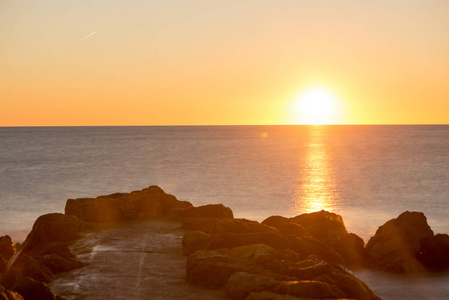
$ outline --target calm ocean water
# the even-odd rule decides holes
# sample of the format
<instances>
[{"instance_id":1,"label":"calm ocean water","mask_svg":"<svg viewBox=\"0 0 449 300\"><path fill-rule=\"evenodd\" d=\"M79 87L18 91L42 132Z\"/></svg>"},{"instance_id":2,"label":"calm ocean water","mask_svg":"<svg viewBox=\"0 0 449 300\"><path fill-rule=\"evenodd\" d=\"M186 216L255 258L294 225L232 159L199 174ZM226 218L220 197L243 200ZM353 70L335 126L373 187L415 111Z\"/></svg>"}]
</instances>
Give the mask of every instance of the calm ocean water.
<instances>
[{"instance_id":1,"label":"calm ocean water","mask_svg":"<svg viewBox=\"0 0 449 300\"><path fill-rule=\"evenodd\" d=\"M243 217L261 221L271 215L295 216L302 213L325 209L342 215L348 230L361 236L366 242L379 226L406 210L424 212L430 225L436 233L449 233L449 126L215 126L183 127L84 127L0 128L0 235L9 234L17 241L23 240L37 217L47 212L63 212L66 199L84 197L141 189L150 185L158 185L181 200L187 200L195 205L222 203L232 208L236 217ZM449 288L445 288L434 279L437 291L436 299L449 298ZM359 274L368 281L379 282L381 277L371 272ZM378 294L386 299L398 299L388 294L392 287Z\"/></svg>"}]
</instances>

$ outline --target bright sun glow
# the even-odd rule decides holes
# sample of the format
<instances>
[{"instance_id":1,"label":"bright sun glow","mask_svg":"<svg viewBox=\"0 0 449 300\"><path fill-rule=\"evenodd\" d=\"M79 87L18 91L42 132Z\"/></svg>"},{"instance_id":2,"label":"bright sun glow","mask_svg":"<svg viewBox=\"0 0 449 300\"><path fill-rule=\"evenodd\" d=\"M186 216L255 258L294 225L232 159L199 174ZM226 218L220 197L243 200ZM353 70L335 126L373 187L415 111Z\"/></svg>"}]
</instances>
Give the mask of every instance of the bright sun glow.
<instances>
[{"instance_id":1,"label":"bright sun glow","mask_svg":"<svg viewBox=\"0 0 449 300\"><path fill-rule=\"evenodd\" d=\"M306 90L296 99L294 108L296 116L297 116L302 124L319 125L336 123L335 116L336 118L338 101L335 95L327 89L320 87L315 87Z\"/></svg>"}]
</instances>

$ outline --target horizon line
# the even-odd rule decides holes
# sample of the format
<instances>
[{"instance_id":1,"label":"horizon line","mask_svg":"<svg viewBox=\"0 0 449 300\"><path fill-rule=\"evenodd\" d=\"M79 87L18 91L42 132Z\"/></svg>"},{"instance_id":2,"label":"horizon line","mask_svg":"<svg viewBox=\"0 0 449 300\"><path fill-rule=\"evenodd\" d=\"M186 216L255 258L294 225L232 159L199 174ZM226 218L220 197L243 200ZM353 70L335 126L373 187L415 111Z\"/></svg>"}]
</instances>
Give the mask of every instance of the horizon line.
<instances>
[{"instance_id":1,"label":"horizon line","mask_svg":"<svg viewBox=\"0 0 449 300\"><path fill-rule=\"evenodd\" d=\"M445 126L449 125L449 123L403 123L399 124L377 123L371 124L196 124L182 125L178 124L158 125L22 125L0 126L0 128L49 128L72 127L220 127L255 126L307 126L311 127L328 126Z\"/></svg>"}]
</instances>

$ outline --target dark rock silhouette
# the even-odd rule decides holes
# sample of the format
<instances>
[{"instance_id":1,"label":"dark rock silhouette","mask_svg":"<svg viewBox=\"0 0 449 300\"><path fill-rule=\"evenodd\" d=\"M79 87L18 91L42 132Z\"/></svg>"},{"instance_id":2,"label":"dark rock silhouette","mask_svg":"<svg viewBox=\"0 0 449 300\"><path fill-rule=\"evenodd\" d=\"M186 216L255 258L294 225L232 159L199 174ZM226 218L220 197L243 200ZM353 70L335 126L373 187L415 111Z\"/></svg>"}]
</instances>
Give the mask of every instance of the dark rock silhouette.
<instances>
[{"instance_id":1,"label":"dark rock silhouette","mask_svg":"<svg viewBox=\"0 0 449 300\"><path fill-rule=\"evenodd\" d=\"M7 266L7 262L1 255L0 258L0 273L2 273L6 271Z\"/></svg>"},{"instance_id":2,"label":"dark rock silhouette","mask_svg":"<svg viewBox=\"0 0 449 300\"><path fill-rule=\"evenodd\" d=\"M4 286L6 289L11 290L18 280L23 277L22 270L18 268L8 268L1 277L0 284Z\"/></svg>"},{"instance_id":3,"label":"dark rock silhouette","mask_svg":"<svg viewBox=\"0 0 449 300\"><path fill-rule=\"evenodd\" d=\"M449 269L449 236L446 234L437 234L436 236L430 237L421 240L421 246L418 252L415 256L419 262L420 262L427 268L432 271L443 271Z\"/></svg>"},{"instance_id":4,"label":"dark rock silhouette","mask_svg":"<svg viewBox=\"0 0 449 300\"><path fill-rule=\"evenodd\" d=\"M54 274L51 270L31 256L25 254L17 258L12 267L13 268L19 268L21 271L21 275L32 278L35 280L43 282L48 283L55 278Z\"/></svg>"},{"instance_id":5,"label":"dark rock silhouette","mask_svg":"<svg viewBox=\"0 0 449 300\"><path fill-rule=\"evenodd\" d=\"M74 259L61 257L55 254L49 254L47 255L41 256L37 258L37 261L43 265L47 268L54 274L56 274L80 268L86 265L86 264L80 262Z\"/></svg>"},{"instance_id":6,"label":"dark rock silhouette","mask_svg":"<svg viewBox=\"0 0 449 300\"><path fill-rule=\"evenodd\" d=\"M422 272L426 271L425 266L420 263L415 257L419 252L424 240L433 237L433 232L427 223L427 219L422 212L409 212L407 211L398 216L398 218L390 220L378 228L375 235L370 239L366 246L366 250L370 267L376 268L395 273L401 273Z\"/></svg>"},{"instance_id":7,"label":"dark rock silhouette","mask_svg":"<svg viewBox=\"0 0 449 300\"><path fill-rule=\"evenodd\" d=\"M23 300L23 297L19 294L16 292L9 290L5 289L4 287L0 285L0 300Z\"/></svg>"},{"instance_id":8,"label":"dark rock silhouette","mask_svg":"<svg viewBox=\"0 0 449 300\"><path fill-rule=\"evenodd\" d=\"M19 293L26 300L30 299L37 300L57 300L61 298L54 294L51 290L45 283L37 281L31 278L27 277L23 277L17 282L13 288L13 290Z\"/></svg>"},{"instance_id":9,"label":"dark rock silhouette","mask_svg":"<svg viewBox=\"0 0 449 300\"><path fill-rule=\"evenodd\" d=\"M0 237L0 256L4 258L6 260L8 260L16 253L16 249L14 244L10 236L6 235Z\"/></svg>"}]
</instances>

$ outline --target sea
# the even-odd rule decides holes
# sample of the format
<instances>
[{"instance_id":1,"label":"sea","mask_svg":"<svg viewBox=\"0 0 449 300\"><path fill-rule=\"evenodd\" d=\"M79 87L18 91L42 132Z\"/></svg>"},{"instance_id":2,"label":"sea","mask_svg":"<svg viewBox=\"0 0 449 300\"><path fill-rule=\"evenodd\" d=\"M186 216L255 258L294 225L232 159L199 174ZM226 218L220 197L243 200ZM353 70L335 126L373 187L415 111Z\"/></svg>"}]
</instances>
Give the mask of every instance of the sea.
<instances>
[{"instance_id":1,"label":"sea","mask_svg":"<svg viewBox=\"0 0 449 300\"><path fill-rule=\"evenodd\" d=\"M289 217L324 209L341 215L348 230L360 236L367 242L380 225L406 211L423 211L434 233L449 233L449 125L338 125L332 126L141 126L119 127L0 127L0 235L9 234L15 242L24 241L38 215L53 212L64 212L66 199L96 196L142 189L151 185L157 185L180 200L186 200L197 206L212 203L221 203L232 208L235 217L262 221L273 214ZM396 276L370 271L356 271L357 276L363 280L383 299L449 299L449 273L423 277Z\"/></svg>"}]
</instances>

